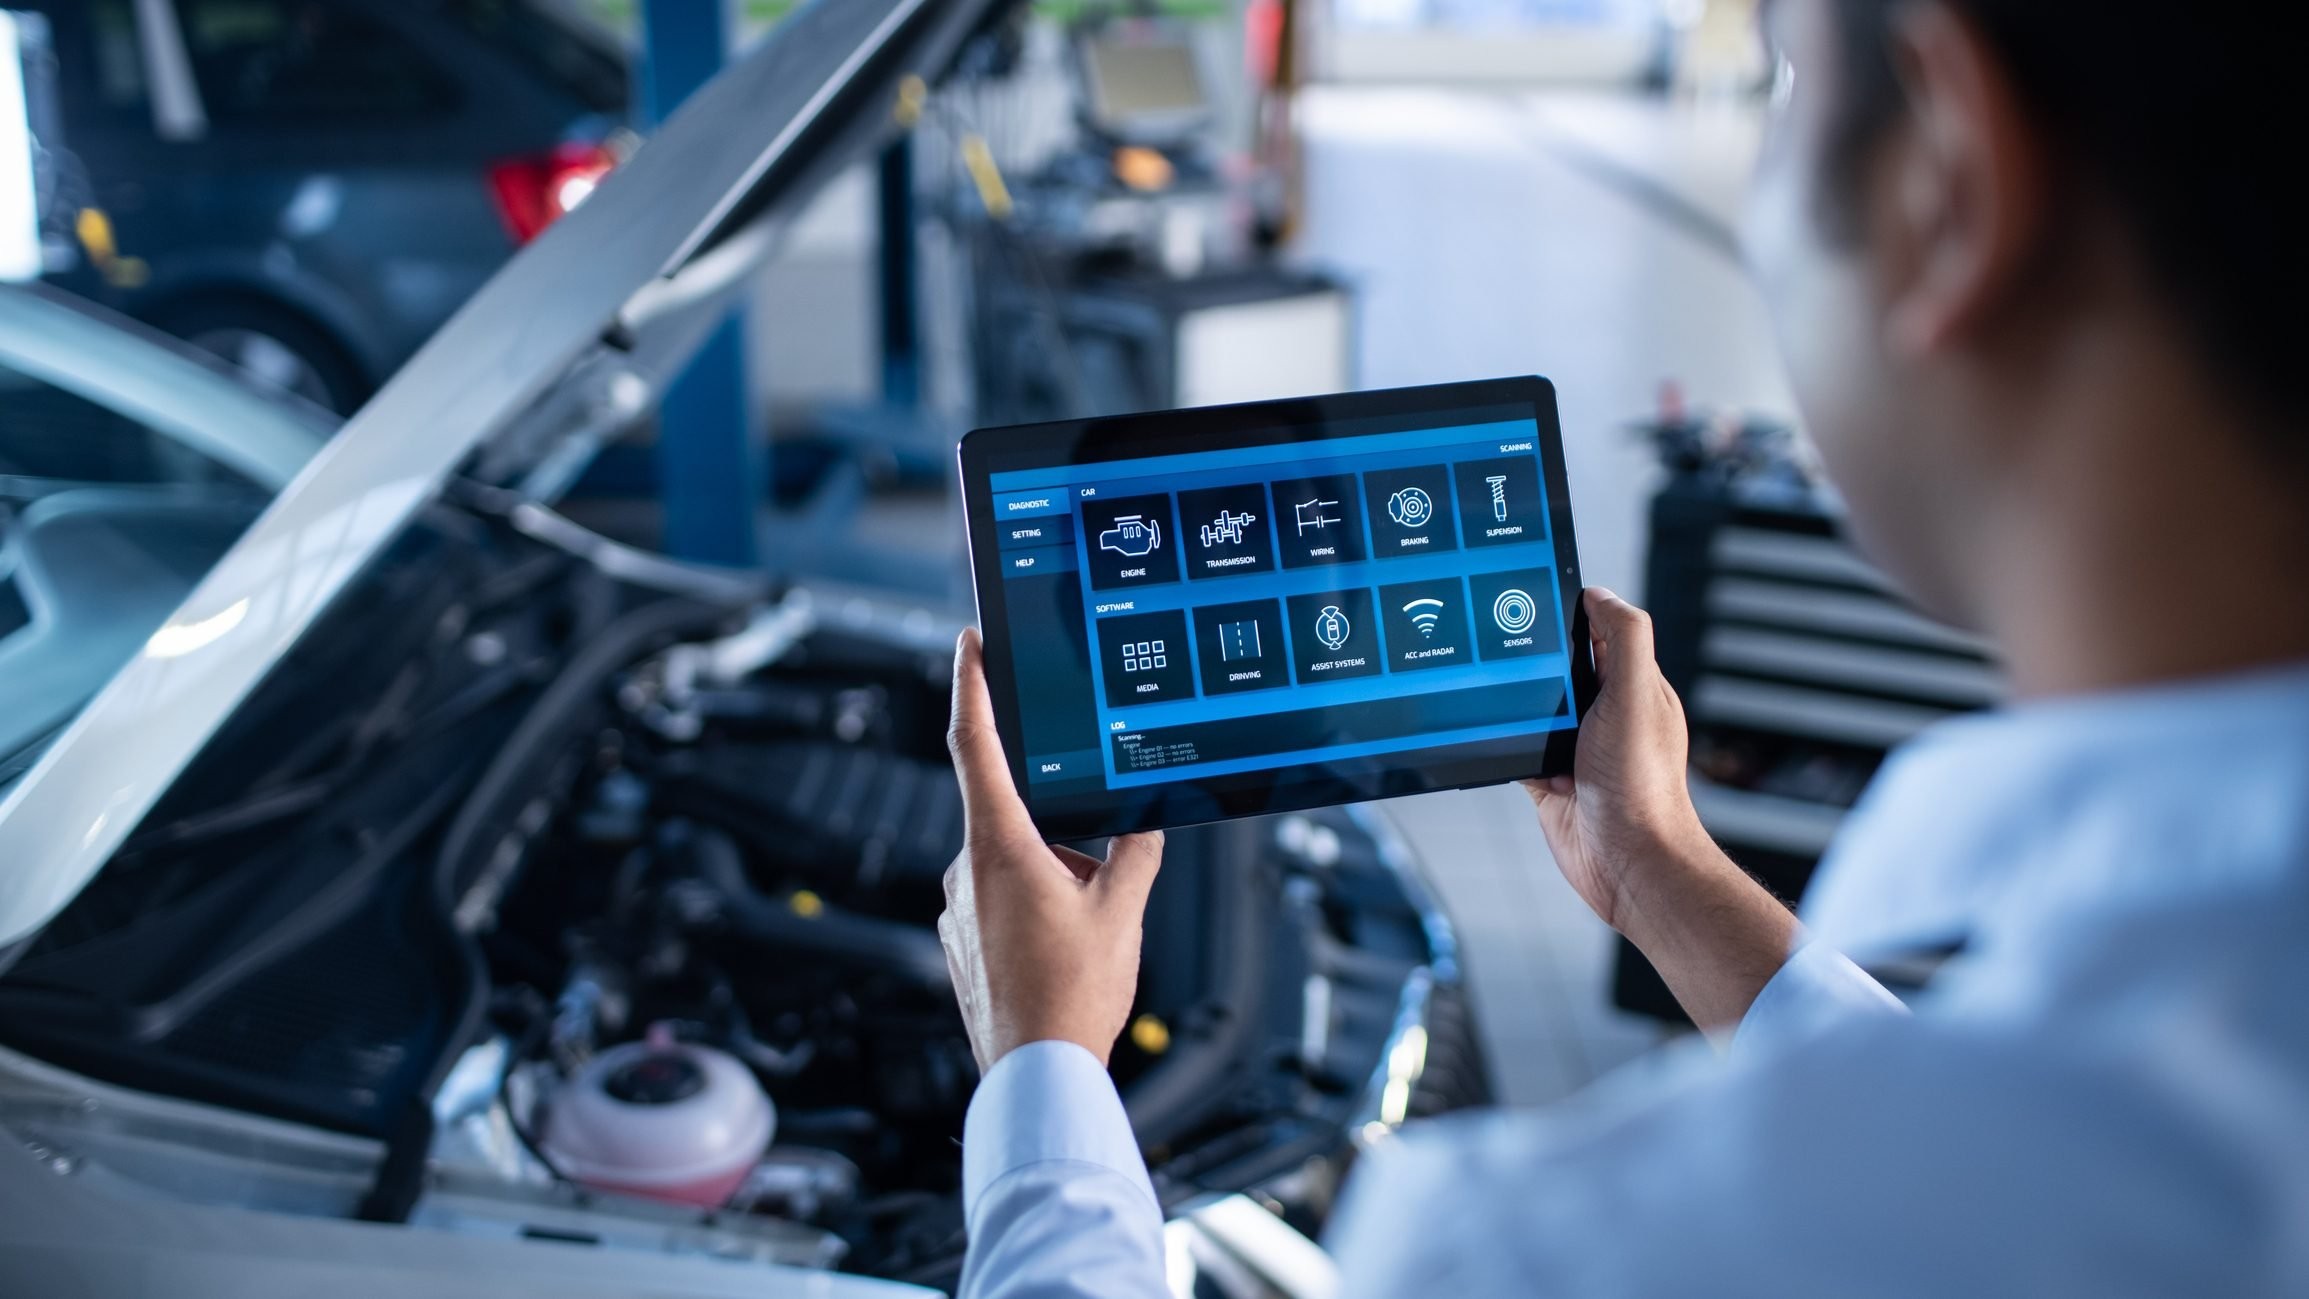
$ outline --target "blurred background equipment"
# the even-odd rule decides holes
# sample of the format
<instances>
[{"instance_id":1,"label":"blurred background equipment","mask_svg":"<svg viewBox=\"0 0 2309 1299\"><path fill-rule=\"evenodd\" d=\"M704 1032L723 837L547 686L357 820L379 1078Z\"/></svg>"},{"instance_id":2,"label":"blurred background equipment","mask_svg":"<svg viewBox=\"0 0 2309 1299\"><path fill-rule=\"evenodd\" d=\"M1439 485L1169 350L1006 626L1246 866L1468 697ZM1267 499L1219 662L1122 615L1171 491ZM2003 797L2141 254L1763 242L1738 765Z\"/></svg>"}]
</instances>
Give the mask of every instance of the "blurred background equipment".
<instances>
[{"instance_id":1,"label":"blurred background equipment","mask_svg":"<svg viewBox=\"0 0 2309 1299\"><path fill-rule=\"evenodd\" d=\"M267 382L341 414L351 412L520 246L585 197L618 156L629 103L625 59L612 41L544 0L164 0L18 0L48 21L90 231L81 258L52 282L186 338Z\"/></svg>"},{"instance_id":2,"label":"blurred background equipment","mask_svg":"<svg viewBox=\"0 0 2309 1299\"><path fill-rule=\"evenodd\" d=\"M1683 700L1690 726L1693 795L1707 829L1738 863L1792 905L1799 901L1839 824L1891 749L1936 722L1999 702L2005 687L1983 641L1918 614L1846 540L1837 503L1808 461L1792 428L1769 420L1688 412L1671 386L1658 416L1643 428L1669 476L1652 500L1644 589L1662 669ZM1687 1022L1664 983L1632 945L1619 942L1612 993L1618 1006L1675 1022Z\"/></svg>"}]
</instances>

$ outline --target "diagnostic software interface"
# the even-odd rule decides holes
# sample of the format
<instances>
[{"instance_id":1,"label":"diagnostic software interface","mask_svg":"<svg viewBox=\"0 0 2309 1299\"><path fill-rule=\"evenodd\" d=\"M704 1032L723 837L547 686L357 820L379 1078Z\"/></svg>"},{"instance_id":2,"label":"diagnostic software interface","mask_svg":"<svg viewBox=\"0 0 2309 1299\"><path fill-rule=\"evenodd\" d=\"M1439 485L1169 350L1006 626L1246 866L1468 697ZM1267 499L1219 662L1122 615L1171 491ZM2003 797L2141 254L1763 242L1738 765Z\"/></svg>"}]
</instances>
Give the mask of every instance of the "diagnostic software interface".
<instances>
[{"instance_id":1,"label":"diagnostic software interface","mask_svg":"<svg viewBox=\"0 0 2309 1299\"><path fill-rule=\"evenodd\" d=\"M990 477L1029 780L1038 795L1054 796L1538 734L1573 725L1566 633L1535 420L1526 418L998 473Z\"/></svg>"}]
</instances>

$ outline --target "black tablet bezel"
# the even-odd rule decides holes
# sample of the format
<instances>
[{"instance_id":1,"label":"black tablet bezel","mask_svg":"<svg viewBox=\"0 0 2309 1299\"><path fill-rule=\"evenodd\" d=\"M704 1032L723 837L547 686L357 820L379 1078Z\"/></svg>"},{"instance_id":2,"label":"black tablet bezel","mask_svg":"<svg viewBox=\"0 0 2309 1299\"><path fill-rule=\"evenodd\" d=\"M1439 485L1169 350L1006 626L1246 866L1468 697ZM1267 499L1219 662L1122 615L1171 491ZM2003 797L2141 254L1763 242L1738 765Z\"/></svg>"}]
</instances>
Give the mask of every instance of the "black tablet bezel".
<instances>
[{"instance_id":1,"label":"black tablet bezel","mask_svg":"<svg viewBox=\"0 0 2309 1299\"><path fill-rule=\"evenodd\" d=\"M1577 727L1549 732L1535 752L1534 737L1453 744L1322 765L1225 774L1084 796L1035 801L1026 778L1017 692L990 477L1006 470L1184 454L1242 446L1325 442L1379 430L1368 426L1401 420L1405 429L1475 418L1486 407L1535 419L1560 591L1570 630L1571 677L1576 715L1584 719L1595 698L1596 684L1554 387L1545 378L1531 376L973 430L957 449L977 608L996 723L1014 780L1046 840L1066 841L1568 773L1576 751Z\"/></svg>"}]
</instances>

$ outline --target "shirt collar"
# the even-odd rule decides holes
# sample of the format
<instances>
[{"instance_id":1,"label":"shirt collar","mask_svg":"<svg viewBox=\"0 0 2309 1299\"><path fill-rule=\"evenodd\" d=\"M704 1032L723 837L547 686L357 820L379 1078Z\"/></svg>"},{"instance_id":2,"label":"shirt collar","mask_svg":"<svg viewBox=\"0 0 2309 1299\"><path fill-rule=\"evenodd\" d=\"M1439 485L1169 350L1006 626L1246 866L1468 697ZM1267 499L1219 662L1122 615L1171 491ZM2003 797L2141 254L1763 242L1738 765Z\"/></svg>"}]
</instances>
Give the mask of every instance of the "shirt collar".
<instances>
[{"instance_id":1,"label":"shirt collar","mask_svg":"<svg viewBox=\"0 0 2309 1299\"><path fill-rule=\"evenodd\" d=\"M1805 904L1810 932L1861 960L1964 940L1974 950L2008 940L2033 941L2096 910L2140 908L2298 881L2309 872L2309 664L2174 684L2027 703L1942 723L1901 748L1888 761L1838 837Z\"/></svg>"}]
</instances>

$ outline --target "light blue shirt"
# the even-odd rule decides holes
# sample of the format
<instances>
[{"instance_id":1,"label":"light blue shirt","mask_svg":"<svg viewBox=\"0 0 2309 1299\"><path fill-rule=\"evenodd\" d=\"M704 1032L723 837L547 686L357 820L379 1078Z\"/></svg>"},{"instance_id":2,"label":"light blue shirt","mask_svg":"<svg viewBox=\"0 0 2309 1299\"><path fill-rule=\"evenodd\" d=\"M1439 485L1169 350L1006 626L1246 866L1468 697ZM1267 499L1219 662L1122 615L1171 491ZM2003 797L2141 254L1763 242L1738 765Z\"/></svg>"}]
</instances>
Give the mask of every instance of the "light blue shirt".
<instances>
[{"instance_id":1,"label":"light blue shirt","mask_svg":"<svg viewBox=\"0 0 2309 1299\"><path fill-rule=\"evenodd\" d=\"M1458 1116L1415 1128L1367 1154L1330 1229L1346 1296L2032 1296L2309 1295L2309 669L2019 706L1942 725L1898 752L1850 820L1803 909L1809 938L1756 1000L1724 1058L1704 1050L1545 1112ZM1040 1042L998 1061L972 1102L965 1137L965 1191L971 1246L962 1295L1166 1299L1160 1211L1108 1076L1080 1047ZM1839 952L1867 962L1964 942L1907 1015Z\"/></svg>"}]
</instances>

